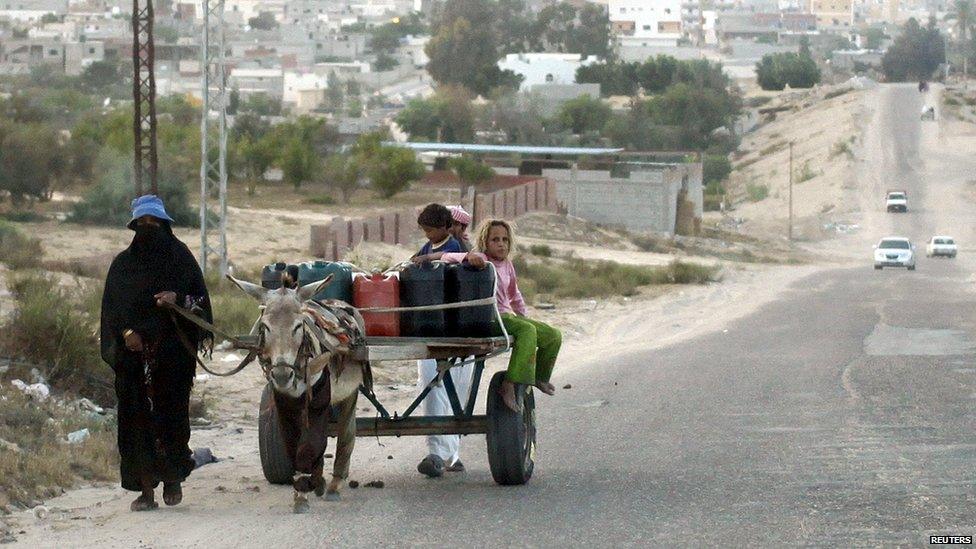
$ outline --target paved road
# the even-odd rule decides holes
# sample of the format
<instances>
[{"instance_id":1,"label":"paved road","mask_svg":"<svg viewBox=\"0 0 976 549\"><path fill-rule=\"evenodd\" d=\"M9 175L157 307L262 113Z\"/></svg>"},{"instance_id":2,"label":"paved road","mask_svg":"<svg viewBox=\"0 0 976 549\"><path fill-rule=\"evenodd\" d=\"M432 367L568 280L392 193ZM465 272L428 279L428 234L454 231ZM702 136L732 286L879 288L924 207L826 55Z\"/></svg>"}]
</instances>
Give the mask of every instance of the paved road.
<instances>
[{"instance_id":1,"label":"paved road","mask_svg":"<svg viewBox=\"0 0 976 549\"><path fill-rule=\"evenodd\" d=\"M539 470L530 485L518 488L493 488L476 454L465 482L413 480L414 488L372 499L339 541L395 540L403 544L439 543L596 546L662 544L771 545L780 543L830 545L927 544L929 534L976 534L974 402L976 381L971 260L920 260L918 271L872 271L868 244L890 230L922 241L938 229L971 239L975 216L960 199L974 162L938 148L938 125L919 125L920 98L912 86L882 88L873 127L882 133L867 172L878 177L872 184L909 189L914 211L904 216L871 215L875 223L854 239L864 246L864 266L837 270L800 281L783 299L717 333L653 353L636 353L607 365L598 359L572 377L573 391L542 402Z\"/></svg>"},{"instance_id":2,"label":"paved road","mask_svg":"<svg viewBox=\"0 0 976 549\"><path fill-rule=\"evenodd\" d=\"M141 539L139 528L124 528L129 515L96 522L67 538L51 533L46 542L134 545L138 539L153 545L288 546L496 546L808 545L925 545L929 534L976 534L976 439L973 406L976 395L976 329L971 274L976 263L964 253L956 261L920 259L918 272L871 269L869 244L890 230L922 241L934 231L954 231L961 240L973 242L976 217L963 197L976 162L939 144L939 124L919 125L920 98L911 86L881 89L872 128L883 133L871 142L863 182L867 195L887 186L909 189L913 212L895 217L874 210L865 214L865 231L837 245L864 250L864 265L825 272L798 282L780 299L720 331L653 352L636 352L609 362L599 357L557 379L574 387L551 398L540 398L537 475L524 487L495 487L487 471L482 436L465 440L468 473L430 482L398 462L384 478L387 490L359 489L340 504L315 504L311 515L292 516L283 505L288 489L263 487L260 493L216 494L214 507L204 511L189 504L149 517L168 533L166 539ZM402 443L390 440L390 454L413 455L396 451Z\"/></svg>"}]
</instances>

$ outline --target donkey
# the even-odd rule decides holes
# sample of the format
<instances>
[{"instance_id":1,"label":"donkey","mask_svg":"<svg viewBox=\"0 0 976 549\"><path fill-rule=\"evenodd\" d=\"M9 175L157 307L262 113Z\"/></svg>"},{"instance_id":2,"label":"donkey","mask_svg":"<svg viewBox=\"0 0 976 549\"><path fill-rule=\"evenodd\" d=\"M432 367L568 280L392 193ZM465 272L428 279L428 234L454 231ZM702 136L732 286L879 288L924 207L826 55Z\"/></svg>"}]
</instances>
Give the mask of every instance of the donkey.
<instances>
[{"instance_id":1,"label":"donkey","mask_svg":"<svg viewBox=\"0 0 976 549\"><path fill-rule=\"evenodd\" d=\"M287 454L294 467L294 513L304 513L309 511L308 491L333 502L339 500L339 486L347 477L356 434L355 410L360 385L371 385L368 363L356 360L350 354L350 345L363 342L365 332L362 318L355 309L343 302L330 300L319 303L310 299L331 282L332 277L294 289L283 287L274 291L228 276L232 282L263 305L264 311L257 325L260 342L257 356L274 392L274 400ZM327 428L333 404L339 408L338 437L331 481L326 488L323 476L323 458L327 443Z\"/></svg>"}]
</instances>

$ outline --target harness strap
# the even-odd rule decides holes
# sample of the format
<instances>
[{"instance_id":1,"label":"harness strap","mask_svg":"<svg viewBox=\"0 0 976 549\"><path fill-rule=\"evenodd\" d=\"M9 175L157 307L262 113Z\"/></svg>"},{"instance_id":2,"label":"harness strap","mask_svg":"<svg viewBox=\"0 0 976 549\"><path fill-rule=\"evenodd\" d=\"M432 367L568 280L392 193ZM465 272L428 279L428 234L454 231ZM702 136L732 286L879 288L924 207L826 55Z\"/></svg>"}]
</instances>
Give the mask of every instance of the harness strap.
<instances>
[{"instance_id":1,"label":"harness strap","mask_svg":"<svg viewBox=\"0 0 976 549\"><path fill-rule=\"evenodd\" d=\"M174 324L175 330L179 339L184 347L194 358L198 366L208 373L215 376L222 377L228 377L236 374L243 370L248 365L256 359L257 355L257 349L251 349L239 366L228 372L219 372L209 369L199 357L198 352L192 345L185 333L180 327L175 316L171 313L170 317Z\"/></svg>"}]
</instances>

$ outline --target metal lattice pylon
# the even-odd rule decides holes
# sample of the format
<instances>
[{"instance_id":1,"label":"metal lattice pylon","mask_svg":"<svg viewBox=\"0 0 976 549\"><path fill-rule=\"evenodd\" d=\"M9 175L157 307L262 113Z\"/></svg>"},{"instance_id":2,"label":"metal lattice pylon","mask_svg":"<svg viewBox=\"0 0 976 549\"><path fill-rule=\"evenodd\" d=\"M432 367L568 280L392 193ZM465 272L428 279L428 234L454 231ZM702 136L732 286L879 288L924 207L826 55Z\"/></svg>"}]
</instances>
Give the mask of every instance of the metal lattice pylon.
<instances>
[{"instance_id":1,"label":"metal lattice pylon","mask_svg":"<svg viewBox=\"0 0 976 549\"><path fill-rule=\"evenodd\" d=\"M153 8L152 0L133 0L132 24L133 34L133 68L134 72L133 87L134 111L134 159L133 174L135 194L139 197L145 192L147 185L151 194L158 194L157 178L156 117L155 102L156 90L154 73Z\"/></svg>"},{"instance_id":2,"label":"metal lattice pylon","mask_svg":"<svg viewBox=\"0 0 976 549\"><path fill-rule=\"evenodd\" d=\"M200 202L201 248L200 259L201 269L206 273L209 257L213 254L219 258L219 266L222 276L228 273L228 262L226 232L227 214L227 169L226 165L227 133L226 110L228 103L225 68L225 43L223 19L224 0L203 0L202 53L201 69L202 77L201 157L201 187ZM217 188L219 221L215 221L210 213L211 193ZM211 131L216 120L216 132ZM216 246L211 243L213 238L217 239Z\"/></svg>"}]
</instances>

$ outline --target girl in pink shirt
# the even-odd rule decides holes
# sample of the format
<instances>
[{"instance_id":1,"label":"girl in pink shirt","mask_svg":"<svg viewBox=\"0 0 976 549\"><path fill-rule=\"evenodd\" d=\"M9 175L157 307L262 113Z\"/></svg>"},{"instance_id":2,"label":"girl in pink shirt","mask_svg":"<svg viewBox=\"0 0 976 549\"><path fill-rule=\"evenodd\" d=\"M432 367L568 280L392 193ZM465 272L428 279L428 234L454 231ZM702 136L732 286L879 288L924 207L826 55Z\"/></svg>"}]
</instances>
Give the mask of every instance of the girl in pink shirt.
<instances>
[{"instance_id":1,"label":"girl in pink shirt","mask_svg":"<svg viewBox=\"0 0 976 549\"><path fill-rule=\"evenodd\" d=\"M484 268L487 262L491 262L495 268L497 279L496 299L505 329L515 339L505 381L502 385L501 394L506 405L514 411L519 411L515 384L530 385L549 395L555 394L555 386L549 381L561 344L561 332L546 324L526 317L527 310L521 293L518 288L515 269L509 257L514 247L514 233L510 224L503 220L490 219L481 224L476 245L481 252L457 253L443 253L440 259L449 263L467 261L476 268Z\"/></svg>"}]
</instances>

